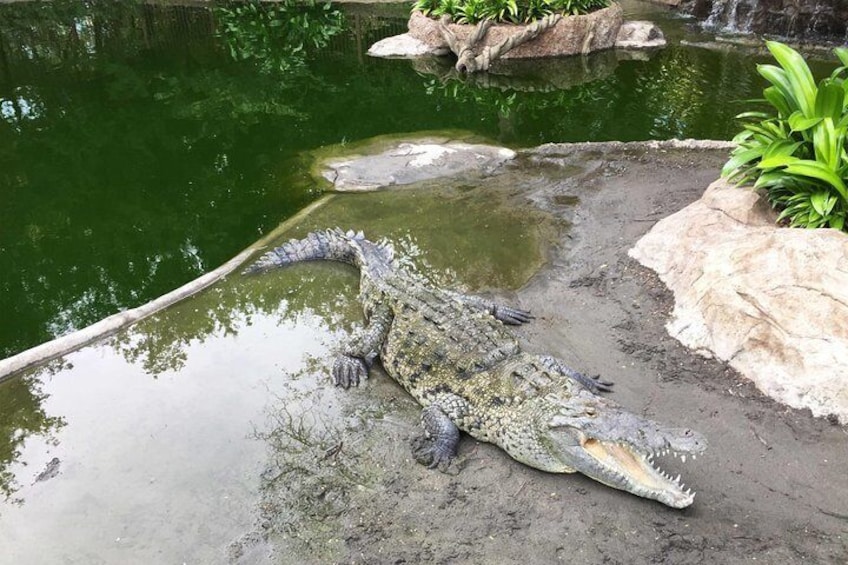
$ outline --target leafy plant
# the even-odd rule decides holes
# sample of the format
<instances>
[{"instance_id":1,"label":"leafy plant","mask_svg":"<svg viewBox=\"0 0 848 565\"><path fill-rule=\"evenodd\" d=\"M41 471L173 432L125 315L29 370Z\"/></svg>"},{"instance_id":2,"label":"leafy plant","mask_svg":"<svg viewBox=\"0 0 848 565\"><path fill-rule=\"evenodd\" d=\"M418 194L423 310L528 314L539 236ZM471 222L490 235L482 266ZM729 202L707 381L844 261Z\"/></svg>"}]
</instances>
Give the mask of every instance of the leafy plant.
<instances>
[{"instance_id":1,"label":"leafy plant","mask_svg":"<svg viewBox=\"0 0 848 565\"><path fill-rule=\"evenodd\" d=\"M753 182L754 189L766 189L771 205L780 211L779 220L787 220L792 227L828 227L845 230L848 211L848 155L845 144L848 128L848 49L842 47L834 50L841 65L817 85L804 58L793 49L779 42L769 41L767 47L779 65L758 65L757 71L772 84L764 90L764 102L772 106L770 111L748 111L736 117L745 121L743 131L733 139L737 144L721 174L742 184Z\"/></svg>"},{"instance_id":2,"label":"leafy plant","mask_svg":"<svg viewBox=\"0 0 848 565\"><path fill-rule=\"evenodd\" d=\"M487 18L495 22L516 23L527 23L551 14L576 15L589 13L608 6L611 0L417 0L412 7L413 11L419 11L426 15L436 18L449 14L455 22L473 24Z\"/></svg>"}]
</instances>

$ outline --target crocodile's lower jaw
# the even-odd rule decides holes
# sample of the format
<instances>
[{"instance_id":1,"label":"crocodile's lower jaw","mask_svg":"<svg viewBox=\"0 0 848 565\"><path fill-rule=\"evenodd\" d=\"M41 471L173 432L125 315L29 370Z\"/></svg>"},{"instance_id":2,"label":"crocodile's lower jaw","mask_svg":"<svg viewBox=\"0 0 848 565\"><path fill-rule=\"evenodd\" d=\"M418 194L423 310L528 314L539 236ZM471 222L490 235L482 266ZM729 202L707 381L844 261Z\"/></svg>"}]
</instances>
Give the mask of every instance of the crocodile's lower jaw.
<instances>
[{"instance_id":1,"label":"crocodile's lower jaw","mask_svg":"<svg viewBox=\"0 0 848 565\"><path fill-rule=\"evenodd\" d=\"M638 453L626 444L606 442L589 438L580 443L583 448L600 466L599 472L581 471L596 480L614 488L624 490L640 496L656 500L674 508L685 508L692 504L695 493L688 489L684 490L680 475L673 478L654 465L652 455L647 453Z\"/></svg>"}]
</instances>

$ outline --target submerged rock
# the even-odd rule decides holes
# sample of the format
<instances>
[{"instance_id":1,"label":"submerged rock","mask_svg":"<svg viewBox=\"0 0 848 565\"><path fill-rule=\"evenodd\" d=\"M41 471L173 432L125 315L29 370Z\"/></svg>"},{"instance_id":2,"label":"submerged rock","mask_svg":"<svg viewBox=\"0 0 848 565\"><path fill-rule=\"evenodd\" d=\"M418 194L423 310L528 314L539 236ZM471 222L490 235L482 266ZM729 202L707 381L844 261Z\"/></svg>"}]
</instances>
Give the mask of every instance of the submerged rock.
<instances>
[{"instance_id":1,"label":"submerged rock","mask_svg":"<svg viewBox=\"0 0 848 565\"><path fill-rule=\"evenodd\" d=\"M410 184L415 182L451 176L465 172L488 172L505 162L515 157L515 152L507 148L454 141L442 142L420 139L415 141L399 142L378 153L365 155L355 155L341 159L326 161L320 174L332 184L334 189L340 191L369 191L389 186Z\"/></svg>"},{"instance_id":2,"label":"submerged rock","mask_svg":"<svg viewBox=\"0 0 848 565\"><path fill-rule=\"evenodd\" d=\"M674 294L675 306L667 329L671 335L687 346L703 354L724 360L773 398L796 408L809 408L816 416L836 415L842 423L848 423L848 266L848 234L829 229L813 230L789 229L776 226L774 213L757 193L715 181L700 200L657 223L630 251L630 255L656 272Z\"/></svg>"}]
</instances>

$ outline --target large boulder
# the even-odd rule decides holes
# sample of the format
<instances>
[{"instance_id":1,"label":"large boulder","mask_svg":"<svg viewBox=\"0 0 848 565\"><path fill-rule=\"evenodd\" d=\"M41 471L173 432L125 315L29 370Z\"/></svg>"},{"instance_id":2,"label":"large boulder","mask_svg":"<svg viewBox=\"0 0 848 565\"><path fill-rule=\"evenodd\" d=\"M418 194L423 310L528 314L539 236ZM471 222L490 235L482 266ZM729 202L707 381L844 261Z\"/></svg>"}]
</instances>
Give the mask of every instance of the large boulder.
<instances>
[{"instance_id":1,"label":"large boulder","mask_svg":"<svg viewBox=\"0 0 848 565\"><path fill-rule=\"evenodd\" d=\"M607 8L585 15L564 17L557 24L534 39L516 47L503 55L504 59L535 58L570 55L593 52L614 47L623 19L623 10L616 2ZM433 47L447 47L439 28L439 22L417 11L412 13L408 23L409 35ZM484 46L496 46L509 37L522 32L525 26L510 24L494 24L488 31L482 42ZM476 26L455 24L451 23L448 28L461 40L465 41L474 31Z\"/></svg>"},{"instance_id":2,"label":"large boulder","mask_svg":"<svg viewBox=\"0 0 848 565\"><path fill-rule=\"evenodd\" d=\"M797 408L808 408L817 416L835 415L843 423L848 423L848 235L832 229L805 230L776 227L774 214L759 194L718 181L712 184L700 200L656 224L629 253L632 257L655 271L674 294L675 304L667 329L671 335L693 350L727 361L771 397Z\"/></svg>"}]
</instances>

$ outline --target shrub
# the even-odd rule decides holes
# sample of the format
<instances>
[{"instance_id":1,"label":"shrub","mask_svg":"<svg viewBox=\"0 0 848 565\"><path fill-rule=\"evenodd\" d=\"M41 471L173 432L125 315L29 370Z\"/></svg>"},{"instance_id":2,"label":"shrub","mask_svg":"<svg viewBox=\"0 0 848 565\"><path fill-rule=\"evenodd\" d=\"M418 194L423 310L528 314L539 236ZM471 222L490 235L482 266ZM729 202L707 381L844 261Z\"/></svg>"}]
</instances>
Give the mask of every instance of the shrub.
<instances>
[{"instance_id":1,"label":"shrub","mask_svg":"<svg viewBox=\"0 0 848 565\"><path fill-rule=\"evenodd\" d=\"M436 18L449 14L454 22L461 23L474 24L484 19L489 19L496 22L519 23L527 23L550 14L577 15L589 13L610 5L610 0L417 0L413 7L413 11L420 11L426 15Z\"/></svg>"},{"instance_id":2,"label":"shrub","mask_svg":"<svg viewBox=\"0 0 848 565\"><path fill-rule=\"evenodd\" d=\"M848 155L845 143L848 132L848 48L836 48L835 53L841 65L816 85L809 67L801 55L786 45L771 41L766 45L779 65L758 65L757 70L770 84L764 91L765 100L756 101L770 104L769 112L749 111L736 117L744 121L744 130L733 139L738 144L722 171L722 175L743 184L753 182L754 189L765 189L772 206L780 212L778 221L785 220L793 227L828 227L845 230L848 211Z\"/></svg>"}]
</instances>

